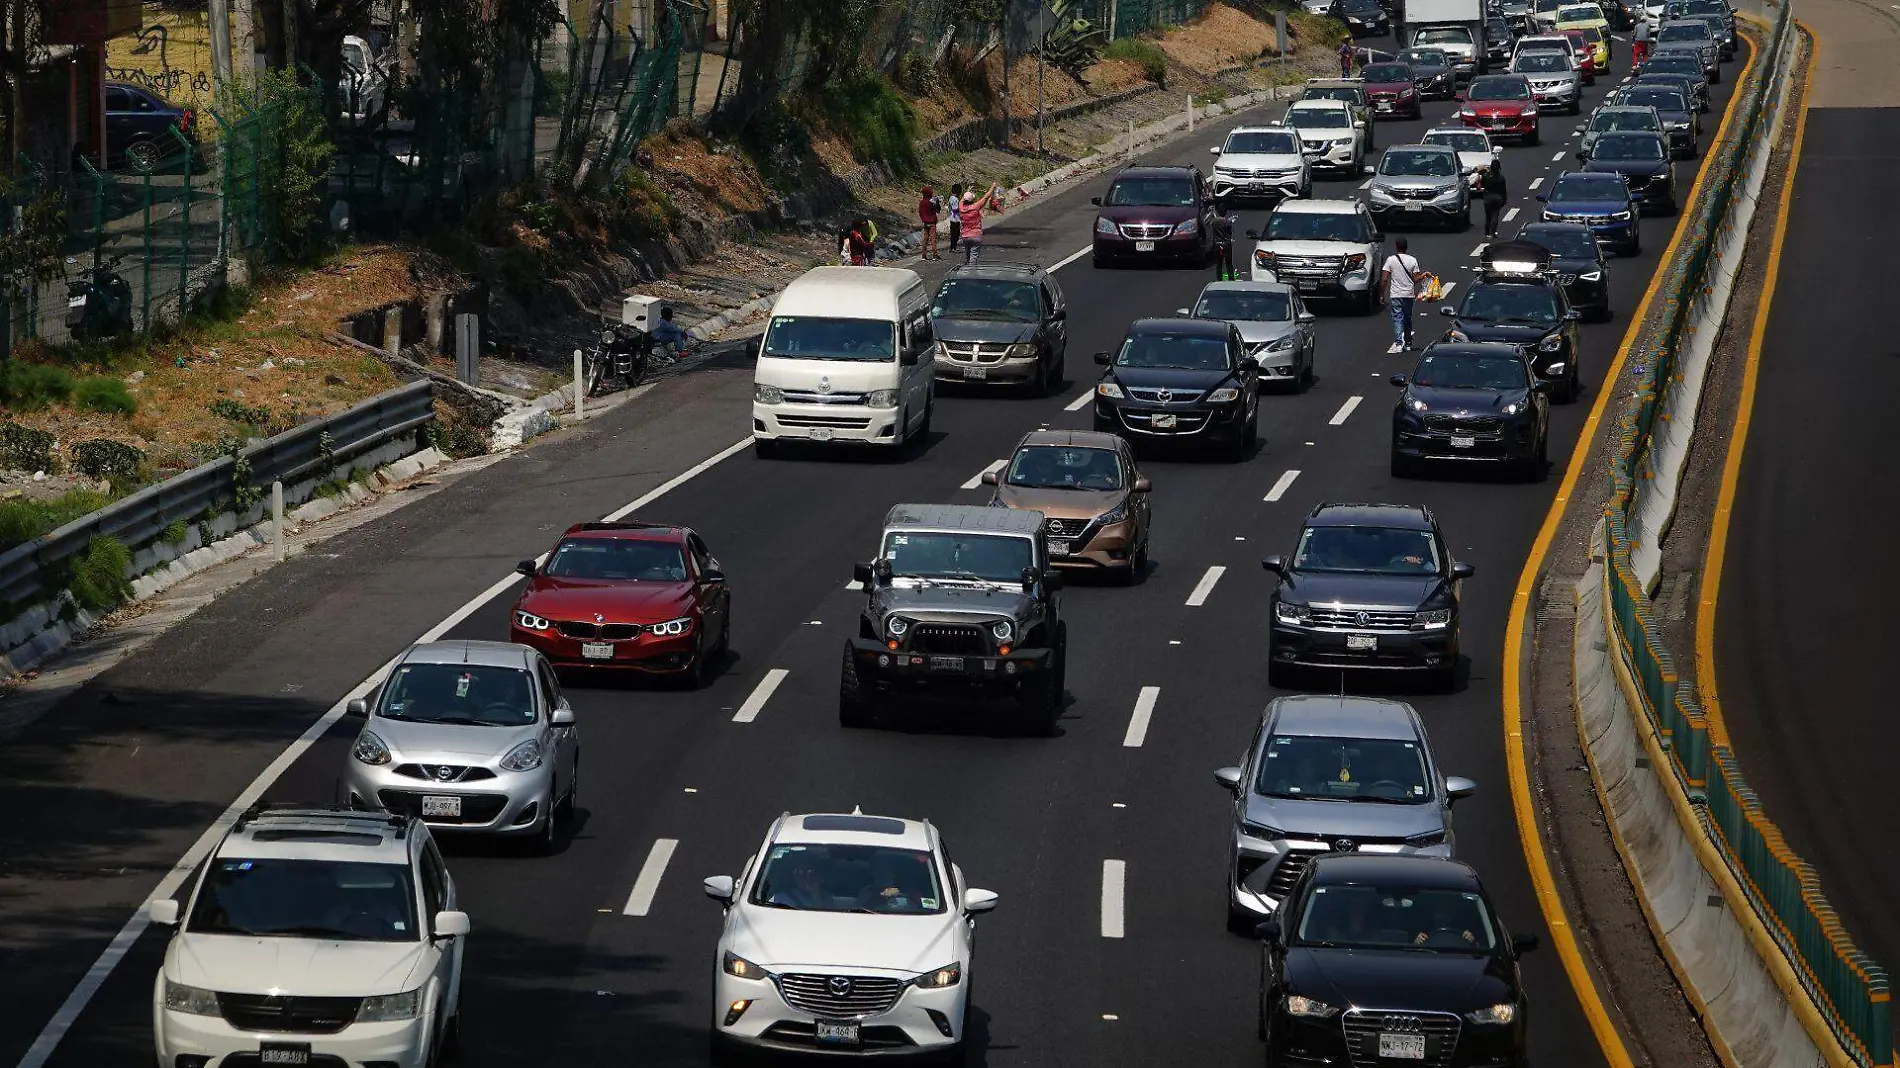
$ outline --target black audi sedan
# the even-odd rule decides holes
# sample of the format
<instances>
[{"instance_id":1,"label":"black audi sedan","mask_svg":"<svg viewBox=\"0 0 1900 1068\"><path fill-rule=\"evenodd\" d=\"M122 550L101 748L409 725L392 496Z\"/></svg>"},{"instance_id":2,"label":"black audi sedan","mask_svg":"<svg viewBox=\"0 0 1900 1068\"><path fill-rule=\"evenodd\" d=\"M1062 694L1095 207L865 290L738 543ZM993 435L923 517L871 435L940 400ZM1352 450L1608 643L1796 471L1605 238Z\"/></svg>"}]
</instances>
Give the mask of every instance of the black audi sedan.
<instances>
[{"instance_id":1,"label":"black audi sedan","mask_svg":"<svg viewBox=\"0 0 1900 1068\"><path fill-rule=\"evenodd\" d=\"M1518 959L1539 945L1536 936L1512 935L1502 922L1475 871L1462 861L1426 856L1335 852L1310 861L1279 915L1258 925L1263 957L1259 998L1267 1066L1415 1064L1462 1068L1522 1068L1527 1062L1527 1002Z\"/></svg>"},{"instance_id":2,"label":"black audi sedan","mask_svg":"<svg viewBox=\"0 0 1900 1068\"><path fill-rule=\"evenodd\" d=\"M1403 390L1394 411L1390 464L1393 477L1414 478L1428 463L1445 462L1484 466L1504 466L1524 481L1541 478L1547 469L1548 383L1534 380L1515 345L1439 343L1426 347L1410 374L1392 375L1390 381Z\"/></svg>"},{"instance_id":3,"label":"black audi sedan","mask_svg":"<svg viewBox=\"0 0 1900 1068\"><path fill-rule=\"evenodd\" d=\"M1457 307L1442 306L1439 313L1454 320L1443 340L1458 342L1501 342L1521 347L1538 378L1553 384L1557 401L1573 402L1581 392L1578 362L1581 350L1578 312L1570 306L1559 281L1547 270L1517 272L1510 269L1522 266L1511 260L1490 265L1501 269L1482 271Z\"/></svg>"},{"instance_id":4,"label":"black audi sedan","mask_svg":"<svg viewBox=\"0 0 1900 1068\"><path fill-rule=\"evenodd\" d=\"M1459 581L1474 574L1471 565L1454 561L1433 515L1420 505L1325 503L1308 514L1293 556L1268 555L1261 566L1280 577L1270 598L1269 683L1288 688L1293 672L1302 668L1428 671L1439 688L1450 690L1455 684L1459 639Z\"/></svg>"},{"instance_id":5,"label":"black audi sedan","mask_svg":"<svg viewBox=\"0 0 1900 1068\"><path fill-rule=\"evenodd\" d=\"M1118 352L1096 352L1095 361L1108 368L1095 389L1094 430L1118 433L1134 443L1169 441L1205 444L1222 449L1234 461L1246 459L1257 440L1257 363L1250 358L1238 329L1229 321L1154 317L1132 323Z\"/></svg>"},{"instance_id":6,"label":"black audi sedan","mask_svg":"<svg viewBox=\"0 0 1900 1068\"><path fill-rule=\"evenodd\" d=\"M1624 177L1632 198L1642 215L1674 214L1678 207L1678 192L1672 154L1663 135L1651 131L1605 132L1594 143L1584 167L1586 171L1614 173Z\"/></svg>"},{"instance_id":7,"label":"black audi sedan","mask_svg":"<svg viewBox=\"0 0 1900 1068\"><path fill-rule=\"evenodd\" d=\"M1607 256L1591 228L1584 224L1540 221L1523 225L1517 236L1517 242L1534 244L1546 250L1550 256L1549 265L1557 274L1568 301L1585 318L1601 322L1612 318Z\"/></svg>"}]
</instances>

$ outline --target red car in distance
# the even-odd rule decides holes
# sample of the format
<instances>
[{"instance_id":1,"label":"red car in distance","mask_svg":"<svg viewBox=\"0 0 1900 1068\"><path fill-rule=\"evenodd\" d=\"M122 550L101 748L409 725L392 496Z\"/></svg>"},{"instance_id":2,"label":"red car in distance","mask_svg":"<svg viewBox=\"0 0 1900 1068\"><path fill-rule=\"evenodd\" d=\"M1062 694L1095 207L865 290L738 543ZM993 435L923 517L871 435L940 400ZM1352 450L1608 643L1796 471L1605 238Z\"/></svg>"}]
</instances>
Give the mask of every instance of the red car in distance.
<instances>
[{"instance_id":1,"label":"red car in distance","mask_svg":"<svg viewBox=\"0 0 1900 1068\"><path fill-rule=\"evenodd\" d=\"M1464 95L1464 101L1457 114L1462 125L1483 130L1495 141L1505 138L1516 138L1521 144L1534 145L1539 144L1538 107L1528 79L1522 74L1481 75L1471 82Z\"/></svg>"},{"instance_id":2,"label":"red car in distance","mask_svg":"<svg viewBox=\"0 0 1900 1068\"><path fill-rule=\"evenodd\" d=\"M1583 29L1574 27L1556 31L1557 33L1571 38L1574 42L1580 78L1583 85L1593 85L1598 72L1594 60L1596 45L1595 39Z\"/></svg>"},{"instance_id":3,"label":"red car in distance","mask_svg":"<svg viewBox=\"0 0 1900 1068\"><path fill-rule=\"evenodd\" d=\"M1361 75L1376 117L1406 117L1414 119L1422 118L1420 95L1416 88L1414 70L1411 65L1401 62L1368 63L1362 70Z\"/></svg>"},{"instance_id":4,"label":"red car in distance","mask_svg":"<svg viewBox=\"0 0 1900 1068\"><path fill-rule=\"evenodd\" d=\"M696 533L685 527L634 522L578 524L567 530L542 566L525 560L516 569L531 579L510 611L510 640L540 650L556 667L618 669L682 678L697 687L713 679L730 643L730 594L722 568Z\"/></svg>"}]
</instances>

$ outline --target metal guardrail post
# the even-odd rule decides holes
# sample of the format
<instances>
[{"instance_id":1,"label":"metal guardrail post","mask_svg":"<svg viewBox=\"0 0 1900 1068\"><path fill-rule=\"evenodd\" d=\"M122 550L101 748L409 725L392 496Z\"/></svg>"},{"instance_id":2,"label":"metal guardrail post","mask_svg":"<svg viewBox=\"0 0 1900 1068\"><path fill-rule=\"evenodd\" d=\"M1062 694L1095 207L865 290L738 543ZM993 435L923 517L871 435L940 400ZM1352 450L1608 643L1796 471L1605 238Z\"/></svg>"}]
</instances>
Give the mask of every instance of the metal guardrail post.
<instances>
[{"instance_id":1,"label":"metal guardrail post","mask_svg":"<svg viewBox=\"0 0 1900 1068\"><path fill-rule=\"evenodd\" d=\"M187 316L189 295L189 258L192 223L191 215L193 184L193 170L196 162L194 148L175 127L169 127L168 132L181 148L183 161L182 171L180 248L179 257L178 323L182 324Z\"/></svg>"}]
</instances>

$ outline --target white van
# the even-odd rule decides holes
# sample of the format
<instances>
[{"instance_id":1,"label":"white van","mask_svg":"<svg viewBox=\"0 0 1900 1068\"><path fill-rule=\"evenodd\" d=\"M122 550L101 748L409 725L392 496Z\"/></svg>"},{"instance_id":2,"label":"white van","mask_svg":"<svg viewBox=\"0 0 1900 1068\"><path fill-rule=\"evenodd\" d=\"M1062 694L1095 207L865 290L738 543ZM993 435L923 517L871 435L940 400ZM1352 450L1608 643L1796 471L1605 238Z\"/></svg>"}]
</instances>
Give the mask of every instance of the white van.
<instances>
[{"instance_id":1,"label":"white van","mask_svg":"<svg viewBox=\"0 0 1900 1068\"><path fill-rule=\"evenodd\" d=\"M755 370L753 433L757 450L763 456L781 441L840 442L898 447L928 434L934 397L933 357L936 345L929 318L931 298L923 280L909 269L831 266L814 268L787 287L773 306Z\"/></svg>"}]
</instances>

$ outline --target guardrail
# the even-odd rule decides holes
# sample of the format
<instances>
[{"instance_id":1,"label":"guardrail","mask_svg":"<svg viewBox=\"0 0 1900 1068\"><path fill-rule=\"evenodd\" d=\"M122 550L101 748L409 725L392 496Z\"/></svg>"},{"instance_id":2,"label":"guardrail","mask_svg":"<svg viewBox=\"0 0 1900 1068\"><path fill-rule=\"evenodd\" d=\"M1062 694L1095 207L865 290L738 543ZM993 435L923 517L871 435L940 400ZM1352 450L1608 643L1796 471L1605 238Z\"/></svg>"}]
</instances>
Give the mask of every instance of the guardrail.
<instances>
[{"instance_id":1,"label":"guardrail","mask_svg":"<svg viewBox=\"0 0 1900 1068\"><path fill-rule=\"evenodd\" d=\"M1711 161L1681 247L1659 291L1673 294L1633 351L1637 381L1634 398L1618 416L1609 453L1613 486L1603 521L1610 571L1608 607L1619 653L1636 681L1643 715L1668 757L1669 769L1763 925L1779 945L1841 1048L1858 1064L1872 1068L1894 1064L1886 971L1855 946L1824 897L1815 871L1794 854L1747 785L1733 751L1714 741L1691 682L1680 679L1649 597L1659 571L1659 545L1673 517L1675 492L1700 391L1703 360L1725 317L1735 269L1723 267L1724 252L1745 239L1755 191L1775 142L1768 125L1773 94L1783 91L1794 44L1793 11L1785 0L1775 8L1760 61L1734 96L1733 134ZM1744 197L1750 201L1739 224L1736 215Z\"/></svg>"},{"instance_id":2,"label":"guardrail","mask_svg":"<svg viewBox=\"0 0 1900 1068\"><path fill-rule=\"evenodd\" d=\"M141 490L43 536L0 554L0 602L15 611L26 608L60 583L66 559L82 551L94 536L110 536L135 551L155 540L174 522L189 522L230 509L245 513L258 505L256 495L276 480L291 485L315 476L434 420L432 384L424 379L390 390L329 418L312 421Z\"/></svg>"}]
</instances>

